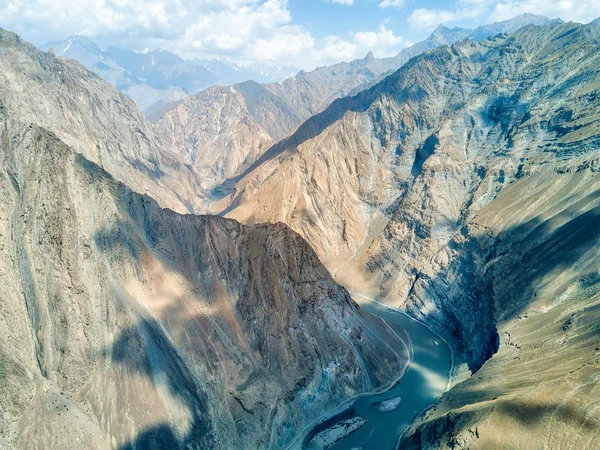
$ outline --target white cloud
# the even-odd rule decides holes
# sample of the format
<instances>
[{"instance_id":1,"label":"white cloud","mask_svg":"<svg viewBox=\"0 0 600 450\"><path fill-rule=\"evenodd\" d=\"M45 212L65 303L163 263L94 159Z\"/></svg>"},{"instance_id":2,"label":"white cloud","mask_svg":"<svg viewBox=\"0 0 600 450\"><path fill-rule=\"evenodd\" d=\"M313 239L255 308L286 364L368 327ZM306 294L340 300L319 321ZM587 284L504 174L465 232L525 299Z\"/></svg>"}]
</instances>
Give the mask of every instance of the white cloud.
<instances>
[{"instance_id":1,"label":"white cloud","mask_svg":"<svg viewBox=\"0 0 600 450\"><path fill-rule=\"evenodd\" d=\"M482 16L488 11L488 4L491 0L459 0L457 3L457 8L453 10L444 10L421 8L414 10L408 19L409 24L415 29L426 30L431 30L441 24L466 20Z\"/></svg>"},{"instance_id":2,"label":"white cloud","mask_svg":"<svg viewBox=\"0 0 600 450\"><path fill-rule=\"evenodd\" d=\"M441 23L461 22L471 26L510 19L525 13L529 13L546 16L552 18L559 18L566 21L570 20L585 23L589 22L600 16L600 0L457 0L454 9L433 9L421 8L415 9L407 20L413 29L431 30ZM477 17L480 23L474 22Z\"/></svg>"},{"instance_id":3,"label":"white cloud","mask_svg":"<svg viewBox=\"0 0 600 450\"><path fill-rule=\"evenodd\" d=\"M77 33L89 37L103 46L114 45L139 51L161 47L188 58L224 56L239 62L267 62L296 65L306 69L364 56L370 49L377 55L387 55L399 50L404 40L382 25L376 30L351 33L345 39L334 35L316 40L307 29L293 22L287 0L0 0L0 26L16 31L38 45ZM352 4L354 0L335 0L340 3Z\"/></svg>"},{"instance_id":4,"label":"white cloud","mask_svg":"<svg viewBox=\"0 0 600 450\"><path fill-rule=\"evenodd\" d=\"M258 39L249 46L249 56L251 60L277 62L287 60L298 60L311 52L315 47L315 41L309 33L300 27L294 26L280 28L273 34L267 38L262 38Z\"/></svg>"},{"instance_id":5,"label":"white cloud","mask_svg":"<svg viewBox=\"0 0 600 450\"><path fill-rule=\"evenodd\" d=\"M399 8L403 7L405 4L405 0L383 0L379 5L380 8L386 8L390 7Z\"/></svg>"},{"instance_id":6,"label":"white cloud","mask_svg":"<svg viewBox=\"0 0 600 450\"><path fill-rule=\"evenodd\" d=\"M336 36L327 36L322 42L317 57L321 64L325 64L329 61L349 61L357 58L357 46L351 42L341 39Z\"/></svg>"},{"instance_id":7,"label":"white cloud","mask_svg":"<svg viewBox=\"0 0 600 450\"><path fill-rule=\"evenodd\" d=\"M372 51L378 56L389 56L391 50L393 51L405 41L402 37L394 35L392 31L381 25L377 32L360 32L354 33L354 41L359 49L368 51Z\"/></svg>"},{"instance_id":8,"label":"white cloud","mask_svg":"<svg viewBox=\"0 0 600 450\"><path fill-rule=\"evenodd\" d=\"M80 34L90 37L102 46L115 45L136 50L163 47L186 57L204 57L225 56L239 62L264 61L299 65L305 68L361 57L370 49L378 56L388 55L398 51L406 42L392 32L389 18L376 30L347 31L343 36L329 36L317 39L305 28L293 21L287 0L0 0L0 26L16 31L38 45L74 34ZM502 20L527 12L586 22L600 15L600 0L456 0L444 9L416 8L407 20L413 36L432 29L440 23L458 22L467 26L475 26L483 22ZM410 4L405 0L373 0L373 8L398 8ZM322 0L350 5L355 4L355 0Z\"/></svg>"}]
</instances>

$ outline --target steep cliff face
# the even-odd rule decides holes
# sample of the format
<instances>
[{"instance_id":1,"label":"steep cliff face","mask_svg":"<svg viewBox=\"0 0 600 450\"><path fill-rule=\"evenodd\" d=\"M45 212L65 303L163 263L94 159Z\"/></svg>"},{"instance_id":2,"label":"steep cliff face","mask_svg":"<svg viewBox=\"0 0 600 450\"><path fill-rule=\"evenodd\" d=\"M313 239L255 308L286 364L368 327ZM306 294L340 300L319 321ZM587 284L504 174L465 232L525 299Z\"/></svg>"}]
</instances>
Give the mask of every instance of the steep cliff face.
<instances>
[{"instance_id":1,"label":"steep cliff face","mask_svg":"<svg viewBox=\"0 0 600 450\"><path fill-rule=\"evenodd\" d=\"M375 58L371 52L364 59L318 68L310 72L303 71L278 83L262 84L251 82L239 83L230 88L215 86L164 108L153 115L157 132L194 166L205 174L207 188L217 187L226 180L237 177L253 163L274 143L289 136L307 119L329 106L335 99L360 92L399 68L415 56L432 49L471 37L478 41L502 32L512 32L528 24L545 24L551 21L545 17L528 14L504 22L494 23L473 29L438 27L429 38L402 50L398 55L388 58Z\"/></svg>"},{"instance_id":2,"label":"steep cliff face","mask_svg":"<svg viewBox=\"0 0 600 450\"><path fill-rule=\"evenodd\" d=\"M95 74L86 70L81 64L40 51L14 34L0 29L0 106L4 107L11 118L40 126L52 132L78 152L106 169L117 178L143 193L147 192L163 205L182 212L188 212L200 208L202 202L199 178L193 169L166 147L133 102Z\"/></svg>"},{"instance_id":3,"label":"steep cliff face","mask_svg":"<svg viewBox=\"0 0 600 450\"><path fill-rule=\"evenodd\" d=\"M300 119L291 108L287 107L263 85L253 82L247 82L233 87L214 86L184 100L157 122L155 127L158 133L180 151L182 156L193 165L200 174L203 188L208 191L222 183L224 179L232 178L239 174L240 170L248 167L278 139L286 136L288 130L293 129Z\"/></svg>"},{"instance_id":4,"label":"steep cliff face","mask_svg":"<svg viewBox=\"0 0 600 450\"><path fill-rule=\"evenodd\" d=\"M411 427L400 444L401 449L578 448L600 448L598 412L600 408L600 193L599 161L597 156L592 162L568 171L550 169L516 181L482 209L469 226L470 236L453 242L446 253L450 260L456 259L477 241L482 257L474 269L480 279L478 284L465 285L458 265L428 283L424 289L438 292L449 291L448 286L463 284L462 292L487 290L494 310L500 337L499 350L474 376L458 384L442 397L441 401ZM448 299L458 304L459 298L455 296Z\"/></svg>"},{"instance_id":5,"label":"steep cliff face","mask_svg":"<svg viewBox=\"0 0 600 450\"><path fill-rule=\"evenodd\" d=\"M362 313L343 288L335 283L305 241L283 224L246 227L230 219L179 214L161 207L149 197L137 194L44 129L16 121L2 112L0 123L0 252L3 263L0 269L0 393L0 443L7 448L283 448L310 420L354 394L385 385L400 374L408 358L402 343L383 323Z\"/></svg>"},{"instance_id":6,"label":"steep cliff face","mask_svg":"<svg viewBox=\"0 0 600 450\"><path fill-rule=\"evenodd\" d=\"M407 309L454 335L461 348L459 353L474 371L496 350L497 340L492 296L486 289L470 290L465 287L477 283L479 259L486 258L485 243L473 242L472 252L461 252L459 275L463 278L461 287L448 286L434 294L423 288L449 264L447 253L457 238L468 240L475 231L468 228L471 219L511 183L551 166L558 171L574 170L594 158L600 131L598 119L598 67L599 25L554 24L544 27L527 27L512 35L502 36L480 43L466 41L421 55L374 87L355 96L336 101L326 111L308 120L288 139L272 147L235 185L233 199L224 212L244 222L284 221L306 238L339 281L355 290Z\"/></svg>"}]
</instances>

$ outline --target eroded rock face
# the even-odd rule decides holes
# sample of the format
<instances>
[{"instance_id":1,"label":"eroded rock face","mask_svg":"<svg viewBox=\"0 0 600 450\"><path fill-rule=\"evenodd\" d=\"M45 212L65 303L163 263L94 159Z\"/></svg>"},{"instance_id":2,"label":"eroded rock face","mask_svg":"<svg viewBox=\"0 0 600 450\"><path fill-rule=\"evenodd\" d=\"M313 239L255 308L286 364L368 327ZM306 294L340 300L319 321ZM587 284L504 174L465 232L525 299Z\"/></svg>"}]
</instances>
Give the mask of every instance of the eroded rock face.
<instances>
[{"instance_id":1,"label":"eroded rock face","mask_svg":"<svg viewBox=\"0 0 600 450\"><path fill-rule=\"evenodd\" d=\"M202 204L202 191L197 173L163 143L154 130L131 100L77 62L40 51L14 34L0 29L0 104L11 117L24 123L31 123L51 131L75 150L107 170L119 180L126 183L139 192L150 194L164 206L182 212L196 211Z\"/></svg>"},{"instance_id":2,"label":"eroded rock face","mask_svg":"<svg viewBox=\"0 0 600 450\"><path fill-rule=\"evenodd\" d=\"M396 62L383 63L370 55L367 59L320 68L312 72L302 72L279 83L261 84L251 81L237 84L230 87L214 86L166 107L155 122L155 128L165 141L170 143L195 167L203 173L206 189L211 190L227 180L237 176L250 166L274 143L288 136L304 121L327 106L331 101L344 95L378 75L395 67Z\"/></svg>"},{"instance_id":3,"label":"eroded rock face","mask_svg":"<svg viewBox=\"0 0 600 450\"><path fill-rule=\"evenodd\" d=\"M0 392L0 443L10 448L282 448L319 414L357 393L385 385L400 374L407 360L400 342L380 321L363 315L344 289L335 283L305 241L283 224L247 226L219 217L183 215L159 207L154 200L134 192L42 128L15 121L2 112L0 123L0 252L3 263L0 272Z\"/></svg>"},{"instance_id":4,"label":"eroded rock face","mask_svg":"<svg viewBox=\"0 0 600 450\"><path fill-rule=\"evenodd\" d=\"M157 132L168 142L178 149L182 156L194 166L201 176L203 188L208 192L226 179L237 176L240 170L248 167L274 143L276 138L285 136L285 131L277 131L275 127L283 127L287 130L300 120L291 109L284 107L279 100L258 83L248 82L242 85L231 87L214 86L184 100L166 114L155 125ZM259 108L255 107L256 99L251 103L247 102L247 92L250 88L258 100ZM256 91L263 91L261 95Z\"/></svg>"},{"instance_id":5,"label":"eroded rock face","mask_svg":"<svg viewBox=\"0 0 600 450\"><path fill-rule=\"evenodd\" d=\"M468 41L418 57L376 86L352 98L340 100L304 124L297 133L268 152L260 165L238 183L227 213L246 222L284 221L305 237L343 284L420 316L449 337L455 348L456 384L433 409L413 425L400 444L400 448L550 448L599 446L597 412L599 407L598 372L600 361L598 329L599 249L598 143L600 134L599 71L600 28L597 21L588 25L566 24L532 27L478 44ZM475 374L469 378L459 368L463 361Z\"/></svg>"},{"instance_id":6,"label":"eroded rock face","mask_svg":"<svg viewBox=\"0 0 600 450\"><path fill-rule=\"evenodd\" d=\"M472 377L454 386L435 407L410 427L399 447L405 449L437 448L442 449L536 448L599 448L600 368L600 254L600 178L597 165L561 173L546 171L519 179L504 190L474 218L470 242L487 242L476 271L487 287L495 311L500 340L498 352ZM440 284L460 281L455 268L429 284L427 288L440 290ZM467 244L454 241L452 255L459 255Z\"/></svg>"}]
</instances>

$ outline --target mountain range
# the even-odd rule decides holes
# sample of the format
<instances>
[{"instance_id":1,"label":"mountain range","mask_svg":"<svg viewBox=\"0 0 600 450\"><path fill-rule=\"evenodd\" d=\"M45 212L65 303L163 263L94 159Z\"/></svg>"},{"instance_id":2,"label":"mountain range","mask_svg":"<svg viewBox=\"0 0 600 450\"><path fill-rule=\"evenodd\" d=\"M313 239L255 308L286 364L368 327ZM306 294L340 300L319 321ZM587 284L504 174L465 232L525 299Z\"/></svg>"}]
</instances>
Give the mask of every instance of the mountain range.
<instances>
[{"instance_id":1,"label":"mountain range","mask_svg":"<svg viewBox=\"0 0 600 450\"><path fill-rule=\"evenodd\" d=\"M301 72L280 82L269 84L262 84L250 81L227 87L214 86L158 110L150 116L163 139L174 147L175 151L201 172L207 190L217 187L225 180L236 177L249 167L272 145L291 134L301 124L310 117L326 108L334 99L354 94L384 78L415 56L432 49L469 38L481 40L499 33L515 31L527 23L541 25L551 22L547 18L528 14L503 22L495 23L473 29L438 27L429 38L403 50L394 57L377 59L370 53L363 59L319 68L310 72Z\"/></svg>"},{"instance_id":2,"label":"mountain range","mask_svg":"<svg viewBox=\"0 0 600 450\"><path fill-rule=\"evenodd\" d=\"M365 312L351 297L366 297L422 321L452 348L451 381L441 398L416 418L396 444L401 449L600 448L600 21L583 24L522 15L516 19L471 30L438 28L430 38L389 59L366 58L295 75L273 85L254 82L209 88L163 108L159 119L152 125L131 99L77 61L37 49L12 33L0 29L0 427L0 448L190 449L294 449L315 421L361 394L388 388L413 365L423 382L416 390L438 382L412 359L416 346L406 331ZM177 60L169 59L154 80L176 79Z\"/></svg>"},{"instance_id":3,"label":"mountain range","mask_svg":"<svg viewBox=\"0 0 600 450\"><path fill-rule=\"evenodd\" d=\"M79 61L89 70L96 73L133 99L141 110L146 114L150 114L167 103L181 99L188 95L215 84L226 85L249 80L255 80L259 82L271 82L278 81L297 72L293 67L273 66L262 64L252 64L244 66L222 59L198 59L186 60L163 48L141 53L112 46L103 51L91 40L84 36L74 35L62 41L51 42L42 46L42 50L53 50L57 56L70 58Z\"/></svg>"},{"instance_id":4,"label":"mountain range","mask_svg":"<svg viewBox=\"0 0 600 450\"><path fill-rule=\"evenodd\" d=\"M193 172L162 146L144 117L124 95L78 63L39 50L3 29L0 33L0 143L0 211L1 294L0 321L0 446L24 448L282 448L295 438L298 428L359 392L385 387L402 372L409 358L407 345L379 319L362 312L344 288L335 283L306 242L284 224L246 227L231 219L175 213L188 211L187 186L194 186Z\"/></svg>"},{"instance_id":5,"label":"mountain range","mask_svg":"<svg viewBox=\"0 0 600 450\"><path fill-rule=\"evenodd\" d=\"M598 428L600 343L597 325L600 311L599 157L600 121L600 21L586 25L554 22L544 26L529 26L479 42L469 39L423 53L371 88L333 102L331 106L303 123L294 134L273 146L223 192L231 193L221 205L223 213L244 223L284 222L306 239L338 282L349 289L421 318L445 336L454 348L455 374L452 387L433 410L422 416L404 436L399 448L562 448L565 436L574 447L597 448Z\"/></svg>"}]
</instances>

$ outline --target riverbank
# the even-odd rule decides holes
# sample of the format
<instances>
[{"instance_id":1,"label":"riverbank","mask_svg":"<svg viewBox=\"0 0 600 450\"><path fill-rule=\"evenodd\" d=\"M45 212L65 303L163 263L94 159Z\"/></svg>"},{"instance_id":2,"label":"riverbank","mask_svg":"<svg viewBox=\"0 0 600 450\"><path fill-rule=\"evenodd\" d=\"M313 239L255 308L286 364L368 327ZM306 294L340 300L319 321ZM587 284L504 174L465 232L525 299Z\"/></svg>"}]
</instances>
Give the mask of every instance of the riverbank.
<instances>
[{"instance_id":1,"label":"riverbank","mask_svg":"<svg viewBox=\"0 0 600 450\"><path fill-rule=\"evenodd\" d=\"M309 436L313 435L315 429L323 430L321 424L330 423L333 421L332 425L336 423L338 417L348 418L347 411L352 409L356 401L364 397L377 395L381 395L392 389L399 383L410 367L413 359L414 351L411 339L407 342L400 338L396 332L392 330L399 340L406 348L408 354L410 355L404 367L399 375L389 383L378 389L373 390L360 393L344 401L334 408L329 410L310 423L303 428L298 435L284 450L302 450L302 446L306 441ZM385 322L389 326L387 322L377 315L369 312L369 314L374 315Z\"/></svg>"},{"instance_id":2,"label":"riverbank","mask_svg":"<svg viewBox=\"0 0 600 450\"><path fill-rule=\"evenodd\" d=\"M288 446L288 450L299 449L307 440L307 436L315 436L315 430L323 431L327 429L326 424L335 425L337 419L359 416L368 419L365 425L329 448L333 450L344 450L359 447L366 449L394 449L399 438L413 421L424 411L430 408L450 386L453 367L453 357L451 349L444 338L425 324L403 312L359 294L351 294L355 297L360 297L369 301L360 303L363 310L380 318L393 329L397 327L407 332L409 336L411 355L410 362L397 380L377 392L362 393L348 400L338 407L322 416L304 429L293 443ZM395 410L381 412L376 405L397 397L403 398Z\"/></svg>"},{"instance_id":3,"label":"riverbank","mask_svg":"<svg viewBox=\"0 0 600 450\"><path fill-rule=\"evenodd\" d=\"M392 312L401 314L425 327L433 334L437 336L447 347L450 353L450 366L448 374L448 380L447 384L446 391L450 389L452 383L452 379L454 372L454 356L452 348L441 334L434 330L428 325L424 322L412 316L407 313L396 308L390 306L371 298L361 294L357 293L351 293L351 296L355 297L356 296L361 297L367 300L391 311Z\"/></svg>"}]
</instances>

